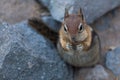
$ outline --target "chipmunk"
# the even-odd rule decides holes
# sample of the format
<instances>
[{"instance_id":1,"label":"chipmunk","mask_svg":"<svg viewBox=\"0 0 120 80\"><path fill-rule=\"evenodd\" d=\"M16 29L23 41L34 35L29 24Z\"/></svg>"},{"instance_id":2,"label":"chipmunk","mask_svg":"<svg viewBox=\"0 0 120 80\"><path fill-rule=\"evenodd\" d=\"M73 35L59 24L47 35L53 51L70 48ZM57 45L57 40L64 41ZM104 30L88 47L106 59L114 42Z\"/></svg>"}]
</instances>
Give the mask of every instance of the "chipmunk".
<instances>
[{"instance_id":1,"label":"chipmunk","mask_svg":"<svg viewBox=\"0 0 120 80\"><path fill-rule=\"evenodd\" d=\"M57 44L57 48L61 57L63 58L63 60L72 65L78 67L86 67L93 66L99 62L100 56L100 43L98 35L96 33L86 22L81 9L78 12L78 14L69 14L67 9L65 10L64 21L63 20L62 25L59 31L59 40Z\"/></svg>"},{"instance_id":2,"label":"chipmunk","mask_svg":"<svg viewBox=\"0 0 120 80\"><path fill-rule=\"evenodd\" d=\"M58 33L55 32L48 28L42 21L42 20L35 18L29 19L28 23L33 27L37 29L41 34L48 38L54 43L58 46L57 47L59 54L63 59L66 62L74 66L79 67L85 67L92 66L98 63L100 58L100 45L99 38L95 31L88 25L87 24L85 20L81 9L80 9L78 14L69 14L67 9L65 10L64 21L63 20L62 25Z\"/></svg>"}]
</instances>

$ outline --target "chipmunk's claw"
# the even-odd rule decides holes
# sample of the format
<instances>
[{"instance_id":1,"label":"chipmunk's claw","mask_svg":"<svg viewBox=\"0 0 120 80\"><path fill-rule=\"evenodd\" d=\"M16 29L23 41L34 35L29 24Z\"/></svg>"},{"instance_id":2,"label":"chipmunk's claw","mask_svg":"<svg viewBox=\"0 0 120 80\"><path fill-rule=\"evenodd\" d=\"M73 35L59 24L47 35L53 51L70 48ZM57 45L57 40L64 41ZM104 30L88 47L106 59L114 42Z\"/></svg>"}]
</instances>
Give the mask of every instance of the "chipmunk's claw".
<instances>
[{"instance_id":1,"label":"chipmunk's claw","mask_svg":"<svg viewBox=\"0 0 120 80\"><path fill-rule=\"evenodd\" d=\"M70 50L72 49L72 44L68 43L67 42L66 47L69 51Z\"/></svg>"},{"instance_id":2,"label":"chipmunk's claw","mask_svg":"<svg viewBox=\"0 0 120 80\"><path fill-rule=\"evenodd\" d=\"M77 45L77 50L82 50L83 49L83 45L82 44L78 44L80 45Z\"/></svg>"}]
</instances>

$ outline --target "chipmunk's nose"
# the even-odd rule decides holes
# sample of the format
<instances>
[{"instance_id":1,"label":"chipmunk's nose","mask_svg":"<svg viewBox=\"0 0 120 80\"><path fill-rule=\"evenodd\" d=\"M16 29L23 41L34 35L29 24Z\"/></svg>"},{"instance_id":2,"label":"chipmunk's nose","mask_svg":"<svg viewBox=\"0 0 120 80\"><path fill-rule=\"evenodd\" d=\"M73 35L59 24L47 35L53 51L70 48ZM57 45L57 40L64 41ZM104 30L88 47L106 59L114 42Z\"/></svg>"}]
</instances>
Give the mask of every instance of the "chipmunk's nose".
<instances>
[{"instance_id":1,"label":"chipmunk's nose","mask_svg":"<svg viewBox=\"0 0 120 80\"><path fill-rule=\"evenodd\" d=\"M72 37L72 41L75 42L76 42L76 38L74 37Z\"/></svg>"}]
</instances>

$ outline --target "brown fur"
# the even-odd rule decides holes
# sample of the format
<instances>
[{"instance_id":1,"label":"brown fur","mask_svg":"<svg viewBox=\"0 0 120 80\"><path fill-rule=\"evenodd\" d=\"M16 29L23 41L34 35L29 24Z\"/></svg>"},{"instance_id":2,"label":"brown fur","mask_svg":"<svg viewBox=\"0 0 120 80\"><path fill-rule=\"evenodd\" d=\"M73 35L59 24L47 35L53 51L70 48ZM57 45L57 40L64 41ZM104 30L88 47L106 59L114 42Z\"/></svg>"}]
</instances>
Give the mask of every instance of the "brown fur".
<instances>
[{"instance_id":1,"label":"brown fur","mask_svg":"<svg viewBox=\"0 0 120 80\"><path fill-rule=\"evenodd\" d=\"M83 42L82 42L85 47L84 50L88 50L91 44L92 39L92 35L91 32L90 27L87 27L86 29L88 36Z\"/></svg>"},{"instance_id":2,"label":"brown fur","mask_svg":"<svg viewBox=\"0 0 120 80\"><path fill-rule=\"evenodd\" d=\"M65 21L62 23L62 27L59 32L60 40L60 42L63 44L61 44L65 50L67 50L65 45L67 44L65 43L69 43L68 42L72 44L83 44L84 46L84 50L86 50L90 47L91 43L91 38L92 40L91 36L92 38L91 34L92 36L91 32L91 28L87 25L83 22L85 21L82 21L81 17L78 15L71 14L73 15L69 15L66 19L65 17ZM70 37L75 35L78 34L78 27L80 23L80 22L84 24L83 25L85 28L86 33L85 31L83 35L87 35L87 38L84 40L77 43L73 43L68 37L69 36L70 36ZM68 27L69 35L65 33L64 30L64 25L65 23ZM76 36L79 37L81 36Z\"/></svg>"}]
</instances>

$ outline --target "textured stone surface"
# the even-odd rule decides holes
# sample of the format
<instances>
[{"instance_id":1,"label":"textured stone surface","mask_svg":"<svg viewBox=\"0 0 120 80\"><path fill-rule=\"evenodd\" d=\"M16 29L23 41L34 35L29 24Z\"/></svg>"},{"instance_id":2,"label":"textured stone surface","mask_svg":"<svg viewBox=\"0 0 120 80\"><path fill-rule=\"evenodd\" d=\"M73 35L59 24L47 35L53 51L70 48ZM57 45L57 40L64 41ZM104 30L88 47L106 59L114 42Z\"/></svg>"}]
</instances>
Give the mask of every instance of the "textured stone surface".
<instances>
[{"instance_id":1,"label":"textured stone surface","mask_svg":"<svg viewBox=\"0 0 120 80\"><path fill-rule=\"evenodd\" d=\"M75 9L73 10L77 11L79 8L80 6L82 8L87 22L90 23L91 23L97 19L102 16L109 11L119 6L120 4L120 0L115 0L117 1L111 0L76 0L75 4L74 2L74 7Z\"/></svg>"},{"instance_id":2,"label":"textured stone surface","mask_svg":"<svg viewBox=\"0 0 120 80\"><path fill-rule=\"evenodd\" d=\"M74 0L51 0L49 1L49 5L47 5L47 7L49 10L52 16L55 20L62 21L63 19L65 8L66 7L70 7L74 4ZM46 1L45 3L44 0L37 0L40 1L42 3L44 4L42 5L46 5ZM72 11L72 8L71 9Z\"/></svg>"},{"instance_id":3,"label":"textured stone surface","mask_svg":"<svg viewBox=\"0 0 120 80\"><path fill-rule=\"evenodd\" d=\"M100 65L97 65L93 68L86 68L80 69L77 73L76 71L75 79L73 80L114 80L115 78L112 73L111 73L104 68L104 67Z\"/></svg>"},{"instance_id":4,"label":"textured stone surface","mask_svg":"<svg viewBox=\"0 0 120 80\"><path fill-rule=\"evenodd\" d=\"M61 26L61 23L55 20L54 20L52 16L42 16L41 19L47 26L56 32L58 32Z\"/></svg>"},{"instance_id":5,"label":"textured stone surface","mask_svg":"<svg viewBox=\"0 0 120 80\"><path fill-rule=\"evenodd\" d=\"M44 4L45 7L49 6L50 2L50 0L37 0L39 3L39 1L43 4Z\"/></svg>"},{"instance_id":6,"label":"textured stone surface","mask_svg":"<svg viewBox=\"0 0 120 80\"><path fill-rule=\"evenodd\" d=\"M120 47L116 48L115 50L111 51L108 52L106 56L106 64L107 68L109 68L116 76L120 75Z\"/></svg>"},{"instance_id":7,"label":"textured stone surface","mask_svg":"<svg viewBox=\"0 0 120 80\"><path fill-rule=\"evenodd\" d=\"M101 42L102 49L102 53L105 54L108 50L109 49L112 47L115 47L120 46L120 34L119 36L120 32L120 7L116 8L116 9L111 11L97 20L94 24L93 22L93 25L90 25L95 28L95 29L99 35Z\"/></svg>"},{"instance_id":8,"label":"textured stone surface","mask_svg":"<svg viewBox=\"0 0 120 80\"><path fill-rule=\"evenodd\" d=\"M0 0L0 19L2 19L2 20L7 22L11 24L16 24L14 23L20 22L29 18L33 16L38 16L36 15L40 14L41 10L42 10L40 5L39 9L40 7L40 10L38 10L38 4L34 1L36 0Z\"/></svg>"},{"instance_id":9,"label":"textured stone surface","mask_svg":"<svg viewBox=\"0 0 120 80\"><path fill-rule=\"evenodd\" d=\"M120 0L115 0L117 1L111 0L50 0L49 3L49 5L47 5L48 8L50 12L54 19L59 20L57 21L61 21L63 20L64 12L65 7L70 7L70 12L73 13L75 12L76 13L79 9L81 7L85 16L87 22L90 23L91 23L98 18L109 11L119 6L120 4ZM48 4L48 2L43 0L38 0L41 2L46 6L46 4Z\"/></svg>"},{"instance_id":10,"label":"textured stone surface","mask_svg":"<svg viewBox=\"0 0 120 80\"><path fill-rule=\"evenodd\" d=\"M0 23L0 56L0 80L73 80L72 78L73 74L72 73L72 69L65 64L59 57L55 48L51 43L51 42L40 35L27 25L27 21L20 23L13 26L8 26L10 25Z\"/></svg>"}]
</instances>

